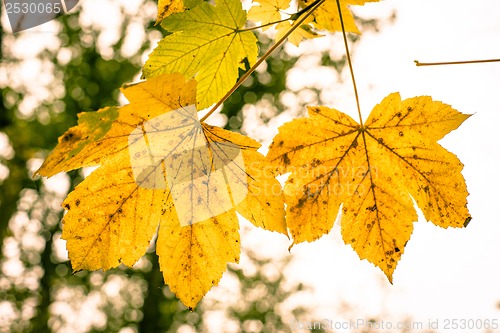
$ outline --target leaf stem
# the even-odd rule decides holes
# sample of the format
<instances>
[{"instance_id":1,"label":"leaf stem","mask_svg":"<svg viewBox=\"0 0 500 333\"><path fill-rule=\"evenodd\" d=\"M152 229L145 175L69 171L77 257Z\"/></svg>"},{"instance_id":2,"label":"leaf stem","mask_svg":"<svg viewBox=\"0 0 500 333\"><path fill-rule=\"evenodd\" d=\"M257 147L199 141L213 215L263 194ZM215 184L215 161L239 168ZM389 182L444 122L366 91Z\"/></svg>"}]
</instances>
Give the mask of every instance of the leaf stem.
<instances>
[{"instance_id":1,"label":"leaf stem","mask_svg":"<svg viewBox=\"0 0 500 333\"><path fill-rule=\"evenodd\" d=\"M347 38L341 11L340 0L336 0L339 16L342 29L344 43L346 51L346 54L350 71L351 77L353 84L354 91L357 107L358 114L360 122L361 127L363 127L363 121L360 108L360 104L358 94L353 68L351 59L348 45Z\"/></svg>"},{"instance_id":2,"label":"leaf stem","mask_svg":"<svg viewBox=\"0 0 500 333\"><path fill-rule=\"evenodd\" d=\"M414 60L416 66L424 66L443 65L447 65L462 64L481 63L496 62L500 62L500 59L487 59L483 60L474 60L464 61L444 62L433 62L427 63L419 62L418 60Z\"/></svg>"},{"instance_id":3,"label":"leaf stem","mask_svg":"<svg viewBox=\"0 0 500 333\"><path fill-rule=\"evenodd\" d=\"M265 53L246 73L241 76L241 77L235 84L211 109L207 114L200 119L200 123L204 121L212 114L216 111L219 106L223 104L246 79L256 70L258 66L268 58L286 39L289 35L303 23L319 6L323 4L327 0L316 0L310 8L304 15L297 19L286 33L271 47Z\"/></svg>"},{"instance_id":4,"label":"leaf stem","mask_svg":"<svg viewBox=\"0 0 500 333\"><path fill-rule=\"evenodd\" d=\"M237 30L240 31L246 31L257 30L257 29L283 22L293 20L297 20L300 16L301 15L316 5L318 1L315 1L303 8L299 11L295 13L291 14L286 13L286 15L289 15L289 17L285 19L283 19L265 24L258 26L243 29Z\"/></svg>"},{"instance_id":5,"label":"leaf stem","mask_svg":"<svg viewBox=\"0 0 500 333\"><path fill-rule=\"evenodd\" d=\"M288 21L292 18L286 18L277 21L266 23L268 24L263 24L258 26L248 27L250 28L238 29L237 32L239 32L250 31L259 29L265 27L270 26L275 24L280 23L287 21Z\"/></svg>"}]
</instances>

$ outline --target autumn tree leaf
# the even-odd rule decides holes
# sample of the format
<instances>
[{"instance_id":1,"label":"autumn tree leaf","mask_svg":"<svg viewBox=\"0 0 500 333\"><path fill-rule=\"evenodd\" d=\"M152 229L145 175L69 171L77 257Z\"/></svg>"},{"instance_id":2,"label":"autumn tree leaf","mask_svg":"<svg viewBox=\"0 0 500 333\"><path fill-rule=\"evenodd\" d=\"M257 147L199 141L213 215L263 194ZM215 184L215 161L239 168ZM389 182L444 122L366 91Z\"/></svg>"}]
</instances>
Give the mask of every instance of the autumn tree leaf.
<instances>
[{"instance_id":1,"label":"autumn tree leaf","mask_svg":"<svg viewBox=\"0 0 500 333\"><path fill-rule=\"evenodd\" d=\"M106 135L119 114L119 107L107 107L94 112L86 112L78 114L78 126L72 127L62 136L58 140L57 148L52 153L50 158L45 160L38 172L48 177L52 176L63 171L67 171L79 168L83 166L94 166L100 164L100 157L96 155L87 153L86 151L96 149L97 142L102 142L102 138Z\"/></svg>"},{"instance_id":2,"label":"autumn tree leaf","mask_svg":"<svg viewBox=\"0 0 500 333\"><path fill-rule=\"evenodd\" d=\"M62 238L67 241L68 254L74 270L110 269L122 263L128 266L134 265L146 251L156 231L158 235L156 247L165 281L187 307L194 307L212 286L218 283L229 262L239 262L239 231L237 211L259 227L287 234L284 216L284 199L275 173L266 170L266 158L256 151L261 145L250 138L199 122L196 113L196 81L186 80L179 74L167 74L124 88L123 92L131 103L121 108L111 108L79 115L79 125L70 129L59 139L59 143L37 173L46 176L54 175L53 166L60 172L95 164L101 165L71 192L62 205L68 211L64 217ZM196 145L185 151L179 148L185 142ZM219 211L218 203L227 204L227 197L230 205ZM185 189L180 195L177 188ZM208 210L212 210L210 215L204 215Z\"/></svg>"},{"instance_id":3,"label":"autumn tree leaf","mask_svg":"<svg viewBox=\"0 0 500 333\"><path fill-rule=\"evenodd\" d=\"M156 24L160 23L163 19L174 13L183 12L185 9L183 0L158 0L158 10Z\"/></svg>"},{"instance_id":4,"label":"autumn tree leaf","mask_svg":"<svg viewBox=\"0 0 500 333\"><path fill-rule=\"evenodd\" d=\"M318 29L323 30L327 30L333 32L342 31L339 13L336 0L326 0L324 4L323 4L313 13L314 21L313 25ZM368 2L377 2L380 0L340 0L341 12L346 32L360 33L354 20L354 18L349 8L350 5L363 5ZM310 5L315 0L299 0L299 5L304 8Z\"/></svg>"},{"instance_id":5,"label":"autumn tree leaf","mask_svg":"<svg viewBox=\"0 0 500 333\"><path fill-rule=\"evenodd\" d=\"M190 9L194 7L202 2L202 0L158 0L158 8L157 19L155 25L159 23L164 19L172 14L182 12L186 10Z\"/></svg>"},{"instance_id":6,"label":"autumn tree leaf","mask_svg":"<svg viewBox=\"0 0 500 333\"><path fill-rule=\"evenodd\" d=\"M137 124L146 120L160 115L177 108L181 105L195 104L196 82L192 80L186 81L182 75L176 74L174 75L164 76L156 80L150 80L137 84L132 85L125 89L127 99L134 104L140 105L140 109L129 104L119 108L114 107L102 109L96 112L79 113L78 125L71 128L59 138L58 144L36 173L48 177L64 171L68 171L88 166L102 165L112 157L128 148L128 136L135 127L130 124ZM171 84L161 84L162 82Z\"/></svg>"},{"instance_id":7,"label":"autumn tree leaf","mask_svg":"<svg viewBox=\"0 0 500 333\"><path fill-rule=\"evenodd\" d=\"M272 27L272 23L281 20L281 11L287 9L290 5L290 0L261 0L257 1L253 1L253 3L257 3L257 5L251 7L248 12L247 18L252 21L259 22L265 26L261 29L264 31Z\"/></svg>"},{"instance_id":8,"label":"autumn tree leaf","mask_svg":"<svg viewBox=\"0 0 500 333\"><path fill-rule=\"evenodd\" d=\"M456 128L469 117L440 102L434 101L429 97L416 97L401 101L399 93L393 93L376 106L363 126L339 111L322 106L308 108L309 117L294 120L280 127L279 133L273 140L267 157L282 174L291 172L284 188L287 211L287 224L295 243L314 241L330 231L342 204L341 230L344 241L352 246L361 259L366 259L380 268L392 283L392 275L410 237L417 217L412 198L416 201L426 219L441 227L466 227L471 218L466 206L468 193L461 171L463 166L456 156L439 145L437 141Z\"/></svg>"},{"instance_id":9,"label":"autumn tree leaf","mask_svg":"<svg viewBox=\"0 0 500 333\"><path fill-rule=\"evenodd\" d=\"M313 30L309 23L312 22L312 17L309 17L298 27L288 36L288 41L298 47L301 42L306 39L311 39L325 36L319 34ZM293 24L289 21L285 21L280 23L276 27L277 32L276 35L276 40L280 39L286 34L289 29L291 29Z\"/></svg>"},{"instance_id":10,"label":"autumn tree leaf","mask_svg":"<svg viewBox=\"0 0 500 333\"><path fill-rule=\"evenodd\" d=\"M165 282L169 284L171 290L186 306L193 308L210 289L213 285L217 285L228 262L235 263L239 262L240 247L239 226L237 217L234 210L229 211L213 218L208 221L181 228L176 218L175 210L171 209L167 213L164 221L160 221L156 251L159 257L160 270L162 270Z\"/></svg>"},{"instance_id":11,"label":"autumn tree leaf","mask_svg":"<svg viewBox=\"0 0 500 333\"><path fill-rule=\"evenodd\" d=\"M238 204L236 208L237 212L239 213L256 226L272 231L288 234L284 220L284 201L281 184L275 178L277 175L263 155L256 151L261 145L257 142L247 137L237 133L224 130L218 127L203 124L204 134L209 142L230 142L244 148L242 151L247 178L248 193L243 201Z\"/></svg>"},{"instance_id":12,"label":"autumn tree leaf","mask_svg":"<svg viewBox=\"0 0 500 333\"><path fill-rule=\"evenodd\" d=\"M256 61L258 52L257 39L251 31L240 30L246 22L246 14L239 0L217 0L215 6L204 2L188 11L171 15L161 22L163 28L172 33L164 38L150 55L143 69L144 77L151 78L161 74L178 72L188 77L194 77L197 81L197 108L201 110L216 102L233 86L237 79L239 69L246 69L243 61L245 57L251 67Z\"/></svg>"}]
</instances>

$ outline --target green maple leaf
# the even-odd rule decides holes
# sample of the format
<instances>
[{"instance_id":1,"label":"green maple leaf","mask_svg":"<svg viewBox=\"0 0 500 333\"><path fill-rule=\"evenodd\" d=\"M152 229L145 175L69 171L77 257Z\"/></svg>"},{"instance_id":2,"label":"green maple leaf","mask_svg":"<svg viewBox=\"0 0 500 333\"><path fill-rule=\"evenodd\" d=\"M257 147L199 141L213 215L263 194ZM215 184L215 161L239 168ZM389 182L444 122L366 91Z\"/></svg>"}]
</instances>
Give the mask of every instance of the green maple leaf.
<instances>
[{"instance_id":1,"label":"green maple leaf","mask_svg":"<svg viewBox=\"0 0 500 333\"><path fill-rule=\"evenodd\" d=\"M215 6L203 2L191 10L169 16L161 24L163 28L172 33L164 38L150 55L143 69L143 77L150 78L166 73L181 73L188 77L194 77L198 83L197 101L199 109L205 108L218 101L234 84L238 76L238 68L245 69L242 62L246 57L251 67L256 61L258 52L257 39L251 31L240 31L246 21L246 14L239 0L217 0Z\"/></svg>"}]
</instances>

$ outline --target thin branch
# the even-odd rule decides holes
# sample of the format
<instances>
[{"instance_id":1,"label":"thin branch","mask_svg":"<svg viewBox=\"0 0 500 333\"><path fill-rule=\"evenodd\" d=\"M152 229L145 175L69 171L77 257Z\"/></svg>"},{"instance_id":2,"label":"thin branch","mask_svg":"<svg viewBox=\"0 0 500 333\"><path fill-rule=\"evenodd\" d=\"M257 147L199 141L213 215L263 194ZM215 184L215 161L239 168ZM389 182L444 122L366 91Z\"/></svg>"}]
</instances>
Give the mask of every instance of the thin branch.
<instances>
[{"instance_id":1,"label":"thin branch","mask_svg":"<svg viewBox=\"0 0 500 333\"><path fill-rule=\"evenodd\" d=\"M283 19L265 24L258 26L242 29L238 30L238 32L248 31L257 30L257 29L283 22L292 20L294 21L298 19L302 14L306 12L317 4L317 1L316 1L311 3L311 4L297 12L293 14L289 14L287 13L285 14L290 16L289 17L285 19Z\"/></svg>"},{"instance_id":2,"label":"thin branch","mask_svg":"<svg viewBox=\"0 0 500 333\"><path fill-rule=\"evenodd\" d=\"M242 32L256 30L265 27L280 23L291 20L291 18L285 18L287 19L283 19L265 24L258 26L251 27L242 29L238 29L237 32Z\"/></svg>"},{"instance_id":3,"label":"thin branch","mask_svg":"<svg viewBox=\"0 0 500 333\"><path fill-rule=\"evenodd\" d=\"M417 60L413 60L416 64L416 66L424 66L443 65L448 65L463 64L480 63L499 62L500 62L500 59L487 59L485 60L473 60L465 61L445 62L436 62L426 63L420 62Z\"/></svg>"},{"instance_id":4,"label":"thin branch","mask_svg":"<svg viewBox=\"0 0 500 333\"><path fill-rule=\"evenodd\" d=\"M305 14L295 21L288 31L251 67L236 83L211 109L205 116L200 119L200 123L204 121L212 114L216 111L218 107L224 103L232 94L256 69L259 65L263 62L285 41L288 36L304 22L319 6L323 4L327 0L316 0L311 7Z\"/></svg>"},{"instance_id":5,"label":"thin branch","mask_svg":"<svg viewBox=\"0 0 500 333\"><path fill-rule=\"evenodd\" d=\"M363 127L363 121L361 113L357 87L354 74L352 63L349 50L346 33L345 29L342 15L341 10L340 1L336 0L341 25L342 29L344 43L346 51L347 58L350 71L351 77L353 83L354 91L357 107L358 114L360 122L361 127Z\"/></svg>"}]
</instances>

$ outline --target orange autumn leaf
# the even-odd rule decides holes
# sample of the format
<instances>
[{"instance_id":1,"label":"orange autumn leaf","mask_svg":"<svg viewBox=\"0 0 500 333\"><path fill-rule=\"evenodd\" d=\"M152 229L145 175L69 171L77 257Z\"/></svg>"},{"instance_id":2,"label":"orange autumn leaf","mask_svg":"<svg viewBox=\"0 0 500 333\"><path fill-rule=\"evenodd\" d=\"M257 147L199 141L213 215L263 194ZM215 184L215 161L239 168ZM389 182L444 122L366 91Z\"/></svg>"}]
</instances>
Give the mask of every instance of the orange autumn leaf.
<instances>
[{"instance_id":1,"label":"orange autumn leaf","mask_svg":"<svg viewBox=\"0 0 500 333\"><path fill-rule=\"evenodd\" d=\"M229 262L238 263L240 248L238 212L258 227L288 235L284 218L284 203L280 185L272 172L266 171L267 165L265 157L256 151L261 145L248 137L199 122L196 109L196 81L185 79L181 74L167 74L124 88L123 92L131 104L118 108L109 108L81 114L78 125L71 128L59 139L59 143L38 171L40 175L46 176L91 165L100 166L72 191L63 203L66 213L63 222L62 238L67 241L68 254L74 270L106 270L122 264L133 266L145 253L157 231L156 249L165 281L186 306L193 308L213 285L217 285Z\"/></svg>"},{"instance_id":2,"label":"orange autumn leaf","mask_svg":"<svg viewBox=\"0 0 500 333\"><path fill-rule=\"evenodd\" d=\"M280 127L279 133L272 142L267 158L282 174L291 172L284 188L287 211L287 224L295 243L314 241L330 231L342 205L341 230L344 241L352 246L361 259L366 259L380 268L390 280L412 232L417 216L412 199L416 202L426 219L441 227L466 227L471 218L467 209L467 188L461 172L463 166L456 156L442 147L437 142L469 117L440 102L434 101L428 96L412 98L402 101L398 93L392 93L374 108L365 124L361 125L344 113L322 106L308 108L309 117L294 120Z\"/></svg>"},{"instance_id":3,"label":"orange autumn leaf","mask_svg":"<svg viewBox=\"0 0 500 333\"><path fill-rule=\"evenodd\" d=\"M155 23L156 24L160 23L163 19L171 15L171 14L181 12L185 10L184 4L184 0L159 0L158 3L158 8L157 19Z\"/></svg>"},{"instance_id":4,"label":"orange autumn leaf","mask_svg":"<svg viewBox=\"0 0 500 333\"><path fill-rule=\"evenodd\" d=\"M313 24L315 28L322 30L327 30L333 32L342 31L340 20L339 12L336 0L326 0L313 14L314 20ZM353 14L352 14L349 6L354 5L361 6L368 2L377 2L381 0L340 0L340 8L346 32L360 33L360 32L355 22ZM315 1L313 0L299 0L299 5L303 8L305 8Z\"/></svg>"},{"instance_id":5,"label":"orange autumn leaf","mask_svg":"<svg viewBox=\"0 0 500 333\"><path fill-rule=\"evenodd\" d=\"M309 23L312 21L312 17L308 17L307 19L288 36L288 41L298 47L303 40L317 38L325 36L321 35L314 31ZM293 24L289 21L280 22L276 27L277 32L275 37L277 41L282 38L288 31L288 30L292 28Z\"/></svg>"},{"instance_id":6,"label":"orange autumn leaf","mask_svg":"<svg viewBox=\"0 0 500 333\"><path fill-rule=\"evenodd\" d=\"M160 22L171 15L176 13L180 13L193 8L204 1L198 0L158 0L158 8L157 17L155 25L159 24Z\"/></svg>"},{"instance_id":7,"label":"orange autumn leaf","mask_svg":"<svg viewBox=\"0 0 500 333\"><path fill-rule=\"evenodd\" d=\"M247 15L247 19L257 22L259 22L264 25L263 30L264 31L270 28L273 23L281 20L281 12L287 9L290 5L290 0L254 0L253 3L257 5L250 7Z\"/></svg>"}]
</instances>

